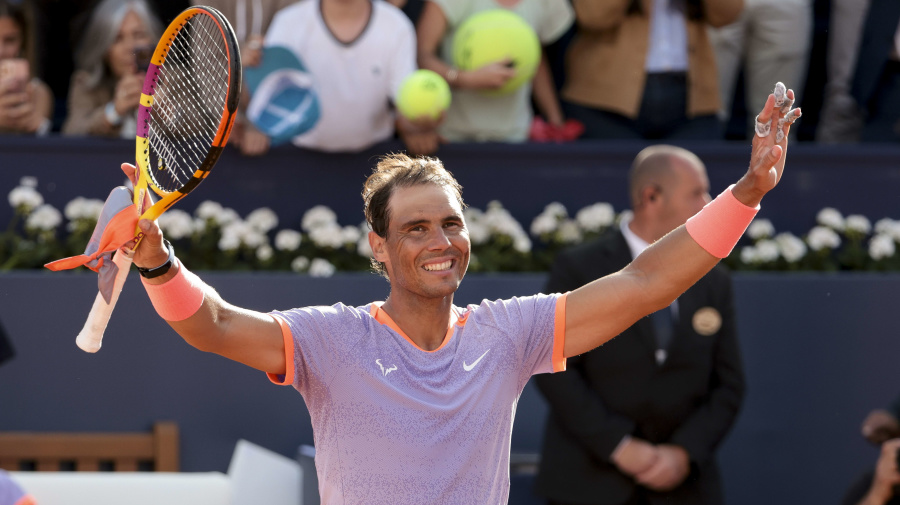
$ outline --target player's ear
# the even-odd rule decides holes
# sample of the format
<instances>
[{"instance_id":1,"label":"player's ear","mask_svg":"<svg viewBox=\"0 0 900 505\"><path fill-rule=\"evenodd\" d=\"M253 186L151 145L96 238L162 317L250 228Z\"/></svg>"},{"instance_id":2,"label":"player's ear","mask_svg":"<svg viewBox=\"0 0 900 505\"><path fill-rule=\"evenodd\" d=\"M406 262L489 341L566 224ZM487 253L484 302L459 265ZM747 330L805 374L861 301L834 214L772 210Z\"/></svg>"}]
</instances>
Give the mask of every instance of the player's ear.
<instances>
[{"instance_id":1,"label":"player's ear","mask_svg":"<svg viewBox=\"0 0 900 505\"><path fill-rule=\"evenodd\" d=\"M375 259L380 262L385 263L387 259L387 255L385 249L385 238L381 237L373 231L369 231L368 236L369 244Z\"/></svg>"}]
</instances>

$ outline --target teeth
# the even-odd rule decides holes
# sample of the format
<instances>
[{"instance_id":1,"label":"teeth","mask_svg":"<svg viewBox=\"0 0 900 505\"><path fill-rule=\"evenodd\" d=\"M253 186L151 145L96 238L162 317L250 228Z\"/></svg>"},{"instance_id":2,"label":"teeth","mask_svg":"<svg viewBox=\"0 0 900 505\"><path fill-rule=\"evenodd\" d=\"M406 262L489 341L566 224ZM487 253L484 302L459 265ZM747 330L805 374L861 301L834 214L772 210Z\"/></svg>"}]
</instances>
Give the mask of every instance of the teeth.
<instances>
[{"instance_id":1,"label":"teeth","mask_svg":"<svg viewBox=\"0 0 900 505\"><path fill-rule=\"evenodd\" d=\"M450 268L452 264L452 260L449 260L443 263L426 265L423 267L425 270L432 271L446 270Z\"/></svg>"}]
</instances>

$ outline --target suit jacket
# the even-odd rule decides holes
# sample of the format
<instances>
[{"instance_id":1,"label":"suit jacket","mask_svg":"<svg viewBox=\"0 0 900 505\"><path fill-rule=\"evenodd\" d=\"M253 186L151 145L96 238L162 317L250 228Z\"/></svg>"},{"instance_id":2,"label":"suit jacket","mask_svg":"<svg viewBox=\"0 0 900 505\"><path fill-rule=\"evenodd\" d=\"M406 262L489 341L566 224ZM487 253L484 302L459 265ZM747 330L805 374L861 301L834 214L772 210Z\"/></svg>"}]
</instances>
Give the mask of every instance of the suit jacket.
<instances>
[{"instance_id":1,"label":"suit jacket","mask_svg":"<svg viewBox=\"0 0 900 505\"><path fill-rule=\"evenodd\" d=\"M863 109L868 109L879 106L870 102L875 92L885 66L889 59L894 45L894 36L900 21L900 2L893 0L872 0L863 26L862 35L851 91L852 95Z\"/></svg>"},{"instance_id":2,"label":"suit jacket","mask_svg":"<svg viewBox=\"0 0 900 505\"><path fill-rule=\"evenodd\" d=\"M637 118L640 109L646 78L645 64L650 35L650 16L653 0L641 0L644 14L628 12L631 0L573 0L578 29L566 55L566 82L561 94L564 98L575 103L617 113L630 118ZM709 26L720 27L736 21L743 8L744 0L706 0L704 4L705 15L703 20L687 19L688 65L687 117L716 114L720 107L719 84L714 51L706 30Z\"/></svg>"},{"instance_id":3,"label":"suit jacket","mask_svg":"<svg viewBox=\"0 0 900 505\"><path fill-rule=\"evenodd\" d=\"M610 455L625 435L629 434L655 443L677 444L687 450L691 459L691 474L681 486L666 494L647 492L649 500L669 505L683 503L721 504L721 485L714 453L736 418L744 393L744 377L736 333L730 276L718 266L678 298L678 316L666 360L661 366L655 361L656 343L652 322L647 316L600 348L570 359L565 373L540 375L534 379L551 407L535 491L555 501L580 504L617 505L629 500L638 486L610 462ZM633 258L622 234L617 228L597 240L558 255L545 292L566 292L625 267Z\"/></svg>"}]
</instances>

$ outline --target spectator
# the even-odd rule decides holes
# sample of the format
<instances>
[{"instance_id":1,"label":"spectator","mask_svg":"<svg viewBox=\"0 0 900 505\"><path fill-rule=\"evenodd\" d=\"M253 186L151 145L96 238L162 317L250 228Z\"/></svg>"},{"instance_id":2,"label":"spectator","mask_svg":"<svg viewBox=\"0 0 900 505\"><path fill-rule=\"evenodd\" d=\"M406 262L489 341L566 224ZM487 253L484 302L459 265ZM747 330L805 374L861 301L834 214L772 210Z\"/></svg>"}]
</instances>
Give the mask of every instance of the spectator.
<instances>
[{"instance_id":1,"label":"spectator","mask_svg":"<svg viewBox=\"0 0 900 505\"><path fill-rule=\"evenodd\" d=\"M847 143L859 141L862 124L862 115L855 100L849 95L862 35L862 28L870 0L832 0L827 53L827 78L821 115L816 131L816 140L825 143Z\"/></svg>"},{"instance_id":2,"label":"spectator","mask_svg":"<svg viewBox=\"0 0 900 505\"><path fill-rule=\"evenodd\" d=\"M586 124L585 138L646 139L707 139L720 137L721 127L716 115L720 102L713 50L707 34L707 26L722 26L737 19L744 0L655 0L649 3L638 0L574 0L578 28L568 52L566 82L562 92L566 114Z\"/></svg>"},{"instance_id":3,"label":"spectator","mask_svg":"<svg viewBox=\"0 0 900 505\"><path fill-rule=\"evenodd\" d=\"M154 49L161 33L160 23L144 0L103 0L93 12L76 55L76 70L72 77L68 101L69 113L62 130L65 135L89 135L126 138L133 138L136 133L136 114L146 70L138 67L136 49Z\"/></svg>"},{"instance_id":4,"label":"spectator","mask_svg":"<svg viewBox=\"0 0 900 505\"><path fill-rule=\"evenodd\" d=\"M277 13L266 36L265 46L283 46L292 50L313 76L321 114L317 124L309 131L294 138L293 143L300 147L333 152L359 151L392 137L396 129L410 152L424 154L435 152L438 144L437 132L431 124L415 124L396 114L392 106L403 80L415 70L415 32L409 19L397 8L385 1L361 0L308 0L293 5Z\"/></svg>"},{"instance_id":5,"label":"spectator","mask_svg":"<svg viewBox=\"0 0 900 505\"><path fill-rule=\"evenodd\" d=\"M193 4L213 7L223 13L232 25L241 50L241 59L243 67L257 67L261 61L264 37L276 13L280 10L296 2L298 0L193 0ZM257 129L243 114L250 97L246 93L241 102L241 107L230 138L232 145L240 148L243 154L252 156L264 154L269 148L269 138Z\"/></svg>"},{"instance_id":6,"label":"spectator","mask_svg":"<svg viewBox=\"0 0 900 505\"><path fill-rule=\"evenodd\" d=\"M34 64L32 57L33 30L23 5L0 0L0 133L16 133L44 135L50 131L53 108L53 97L47 85L31 74Z\"/></svg>"},{"instance_id":7,"label":"spectator","mask_svg":"<svg viewBox=\"0 0 900 505\"><path fill-rule=\"evenodd\" d=\"M900 142L900 25L900 2L893 0L871 0L863 28L863 33L857 60L851 92L865 117L861 135L861 142Z\"/></svg>"},{"instance_id":8,"label":"spectator","mask_svg":"<svg viewBox=\"0 0 900 505\"><path fill-rule=\"evenodd\" d=\"M542 45L546 46L561 37L573 22L572 8L567 0L475 0L464 2L449 0L428 0L425 5L417 24L419 66L436 72L445 77L452 89L452 101L440 130L443 137L452 142L479 141L523 142L528 139L533 117L531 98L548 123L558 130L563 130L565 123L546 56L542 50L541 60L532 82L510 93L498 96L486 96L482 91L498 88L515 75L515 71L501 62L496 62L471 71L461 71L453 67L452 47L455 34L460 25L473 14L490 9L505 8L521 16L535 31Z\"/></svg>"},{"instance_id":9,"label":"spectator","mask_svg":"<svg viewBox=\"0 0 900 505\"><path fill-rule=\"evenodd\" d=\"M659 503L716 505L724 502L714 453L736 418L744 392L744 379L737 338L730 277L719 267L711 271L672 304L639 321L601 348L570 359L566 374L535 376L536 384L551 406L535 490L555 504L642 505ZM558 255L544 292L566 292L624 268L642 251L680 225L709 202L709 184L703 163L691 152L672 146L656 145L639 152L630 173L630 194L634 215L604 237Z\"/></svg>"},{"instance_id":10,"label":"spectator","mask_svg":"<svg viewBox=\"0 0 900 505\"><path fill-rule=\"evenodd\" d=\"M900 445L900 396L886 409L876 409L869 413L862 425L861 432L868 441L881 448L881 452L875 468L862 476L849 490L842 501L842 505L900 505L900 497L897 493L897 485L900 485L900 472L898 472L898 452Z\"/></svg>"},{"instance_id":11,"label":"spectator","mask_svg":"<svg viewBox=\"0 0 900 505\"><path fill-rule=\"evenodd\" d=\"M723 98L722 120L728 121L732 109L738 75L743 64L744 73L746 110L757 111L764 103L757 94L761 93L764 97L771 88L771 83L780 81L795 89L803 89L806 78L811 46L812 20L812 9L811 0L745 0L745 7L736 21L726 26L716 25L716 29L710 30L710 35L715 51L719 77L719 85ZM747 132L752 134L754 116L748 113Z\"/></svg>"}]
</instances>

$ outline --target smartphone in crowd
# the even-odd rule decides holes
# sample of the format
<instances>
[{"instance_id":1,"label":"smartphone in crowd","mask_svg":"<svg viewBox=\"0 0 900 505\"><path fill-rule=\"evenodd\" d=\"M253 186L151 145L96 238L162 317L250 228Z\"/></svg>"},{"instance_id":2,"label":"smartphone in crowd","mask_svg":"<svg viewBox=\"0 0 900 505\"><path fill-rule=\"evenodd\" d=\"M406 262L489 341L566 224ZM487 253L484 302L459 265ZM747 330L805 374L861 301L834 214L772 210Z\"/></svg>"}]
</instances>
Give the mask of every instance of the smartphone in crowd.
<instances>
[{"instance_id":1,"label":"smartphone in crowd","mask_svg":"<svg viewBox=\"0 0 900 505\"><path fill-rule=\"evenodd\" d=\"M9 58L0 60L0 90L9 90L22 91L29 80L30 71L28 61L21 58Z\"/></svg>"},{"instance_id":2,"label":"smartphone in crowd","mask_svg":"<svg viewBox=\"0 0 900 505\"><path fill-rule=\"evenodd\" d=\"M135 61L138 73L145 74L150 65L154 48L148 45L140 46L135 48Z\"/></svg>"}]
</instances>

